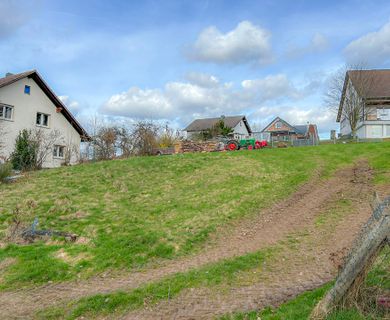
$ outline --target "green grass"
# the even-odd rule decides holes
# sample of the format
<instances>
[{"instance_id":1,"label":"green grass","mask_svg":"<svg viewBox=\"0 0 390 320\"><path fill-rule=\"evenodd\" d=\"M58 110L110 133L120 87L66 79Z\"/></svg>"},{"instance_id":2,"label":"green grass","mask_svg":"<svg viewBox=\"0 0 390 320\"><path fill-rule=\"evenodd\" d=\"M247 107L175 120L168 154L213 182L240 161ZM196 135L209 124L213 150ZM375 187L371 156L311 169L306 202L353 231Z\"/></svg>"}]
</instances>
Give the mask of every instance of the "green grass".
<instances>
[{"instance_id":1,"label":"green grass","mask_svg":"<svg viewBox=\"0 0 390 320\"><path fill-rule=\"evenodd\" d=\"M127 311L142 307L144 303L153 304L161 300L165 300L169 298L173 298L185 289L189 288L206 287L216 287L222 284L228 285L234 282L241 272L247 271L262 266L265 262L269 262L281 249L277 246L260 251L231 259L225 260L186 272L180 273L167 277L160 281L150 283L129 292L122 291L109 294L101 294L84 298L80 300L72 302L65 306L49 308L38 313L37 317L41 319L76 319L81 316L91 318L98 316Z\"/></svg>"},{"instance_id":2,"label":"green grass","mask_svg":"<svg viewBox=\"0 0 390 320\"><path fill-rule=\"evenodd\" d=\"M318 215L315 219L315 225L318 227L325 225L325 224L329 226L333 226L342 218L351 211L352 205L352 201L349 199L338 199L329 209L322 213Z\"/></svg>"},{"instance_id":3,"label":"green grass","mask_svg":"<svg viewBox=\"0 0 390 320\"><path fill-rule=\"evenodd\" d=\"M324 177L328 177L339 167L349 165L358 158L367 158L376 170L375 182L380 183L389 183L390 143L376 143L369 144L328 145L324 146L224 153L194 154L160 157L135 158L74 166L36 172L14 184L0 185L0 243L4 237L8 222L16 205L20 205L25 212L25 221L31 223L35 217L39 217L40 227L71 232L80 235L84 241L80 243L68 244L59 239L45 243L38 243L21 246L14 245L0 249L0 261L13 257L15 262L1 271L0 290L41 284L50 281L59 281L91 276L105 270L131 270L145 267L159 259L173 259L179 256L191 254L200 249L218 227L228 228L231 221L255 214L275 201L287 197L301 184L308 180L315 169L321 167ZM27 209L27 203L34 204L33 209ZM65 252L65 258L58 255L61 250Z\"/></svg>"},{"instance_id":4,"label":"green grass","mask_svg":"<svg viewBox=\"0 0 390 320\"><path fill-rule=\"evenodd\" d=\"M266 308L260 312L256 311L245 313L238 313L221 317L220 320L258 320L259 318L262 320L300 320L307 319L317 302L320 301L326 292L331 286L330 283L318 289L311 291L306 292L300 295L294 299L283 304L279 308L275 309L271 308Z\"/></svg>"},{"instance_id":5,"label":"green grass","mask_svg":"<svg viewBox=\"0 0 390 320\"><path fill-rule=\"evenodd\" d=\"M237 313L230 315L226 315L220 318L220 320L258 320L259 318L262 320L298 320L307 319L315 306L331 287L334 283L330 283L315 290L306 292L276 308L267 308L261 311L255 311L244 313ZM366 279L365 286L371 288L379 288L382 290L390 290L390 249L387 245L382 251L372 269L368 274ZM371 306L370 310L363 314L354 308L337 310L328 316L325 320L374 320L385 319L383 312L377 310L375 306Z\"/></svg>"}]
</instances>

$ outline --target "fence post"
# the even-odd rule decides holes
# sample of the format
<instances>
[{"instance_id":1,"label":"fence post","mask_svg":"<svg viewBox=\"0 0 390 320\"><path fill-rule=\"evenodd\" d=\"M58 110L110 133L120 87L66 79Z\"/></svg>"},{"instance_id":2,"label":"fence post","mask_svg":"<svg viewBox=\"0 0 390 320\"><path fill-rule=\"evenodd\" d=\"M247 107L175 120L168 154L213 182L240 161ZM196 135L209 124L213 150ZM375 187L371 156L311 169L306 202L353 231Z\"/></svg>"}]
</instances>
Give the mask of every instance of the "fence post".
<instances>
[{"instance_id":1,"label":"fence post","mask_svg":"<svg viewBox=\"0 0 390 320\"><path fill-rule=\"evenodd\" d=\"M375 256L390 237L390 212L389 208L390 202L390 196L375 209L371 217L356 239L356 244L352 249L344 266L337 278L335 284L321 301L317 305L311 314L310 319L325 319L327 315L332 309L336 307L341 300L346 298L353 287L357 285L356 279L364 279L365 274L373 262Z\"/></svg>"}]
</instances>

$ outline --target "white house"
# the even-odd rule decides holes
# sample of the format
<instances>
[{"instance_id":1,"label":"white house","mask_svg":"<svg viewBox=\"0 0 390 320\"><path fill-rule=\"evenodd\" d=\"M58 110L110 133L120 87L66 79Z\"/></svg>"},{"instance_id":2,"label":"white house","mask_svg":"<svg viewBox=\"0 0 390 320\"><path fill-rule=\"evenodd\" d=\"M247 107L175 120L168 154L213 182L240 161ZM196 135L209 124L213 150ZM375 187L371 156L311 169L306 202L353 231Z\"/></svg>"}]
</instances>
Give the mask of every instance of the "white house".
<instances>
[{"instance_id":1,"label":"white house","mask_svg":"<svg viewBox=\"0 0 390 320\"><path fill-rule=\"evenodd\" d=\"M356 96L360 97L358 87L364 87L365 97L361 99L363 108L360 113L360 118L358 122L356 134L358 138L390 138L390 70L351 70L346 73L342 96L336 121L340 123L340 136L351 136L351 128L348 120L343 112L346 104L346 100Z\"/></svg>"},{"instance_id":2,"label":"white house","mask_svg":"<svg viewBox=\"0 0 390 320\"><path fill-rule=\"evenodd\" d=\"M240 115L238 116L222 116L218 118L214 118L196 119L183 130L187 132L187 138L191 139L191 138L200 134L200 133L210 129L218 123L218 121L223 120L226 127L232 128L232 137L238 139L242 139L250 137L252 135L252 131L247 120L245 116Z\"/></svg>"},{"instance_id":3,"label":"white house","mask_svg":"<svg viewBox=\"0 0 390 320\"><path fill-rule=\"evenodd\" d=\"M21 130L26 129L41 133L45 138L47 143L50 135L53 141L43 163L43 167L48 168L60 166L67 160L70 164L74 164L79 158L80 152L80 142L88 140L89 136L63 103L49 87L36 70L32 70L18 74L7 74L4 78L0 78L0 124L1 132L0 141L2 146L0 150L0 159L7 159L13 153L16 138Z\"/></svg>"}]
</instances>

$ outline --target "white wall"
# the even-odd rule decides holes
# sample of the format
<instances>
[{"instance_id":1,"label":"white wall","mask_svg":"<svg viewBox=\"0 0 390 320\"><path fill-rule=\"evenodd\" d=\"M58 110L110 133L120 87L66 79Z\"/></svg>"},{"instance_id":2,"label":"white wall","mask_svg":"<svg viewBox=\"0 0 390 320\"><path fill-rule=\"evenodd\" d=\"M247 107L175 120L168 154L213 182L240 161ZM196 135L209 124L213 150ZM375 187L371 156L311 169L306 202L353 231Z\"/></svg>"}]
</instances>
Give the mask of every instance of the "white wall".
<instances>
[{"instance_id":1,"label":"white wall","mask_svg":"<svg viewBox=\"0 0 390 320\"><path fill-rule=\"evenodd\" d=\"M373 124L365 125L365 137L368 138L390 138L390 121L388 121L388 123L377 124Z\"/></svg>"},{"instance_id":2,"label":"white wall","mask_svg":"<svg viewBox=\"0 0 390 320\"><path fill-rule=\"evenodd\" d=\"M79 134L61 113L56 113L56 107L36 83L33 79L25 78L10 85L0 88L0 103L2 103L13 106L13 115L11 121L0 119L1 125L5 127L6 134L1 137L5 148L1 152L0 157L8 158L14 149L15 140L19 132L24 129L33 129L42 128L47 134L51 131L58 130L61 134L61 139L56 144L65 146L70 144L74 145L76 150L79 152L81 139ZM49 115L49 128L40 127L36 125L36 115L38 111ZM54 159L52 149L44 163L44 167L54 167L59 166L65 161L62 159ZM79 154L72 154L71 163L75 163L77 161ZM31 87L30 95L24 93L25 84Z\"/></svg>"},{"instance_id":3,"label":"white wall","mask_svg":"<svg viewBox=\"0 0 390 320\"><path fill-rule=\"evenodd\" d=\"M249 137L249 133L245 124L243 120L242 120L233 128L234 132L234 136L237 138L244 138Z\"/></svg>"}]
</instances>

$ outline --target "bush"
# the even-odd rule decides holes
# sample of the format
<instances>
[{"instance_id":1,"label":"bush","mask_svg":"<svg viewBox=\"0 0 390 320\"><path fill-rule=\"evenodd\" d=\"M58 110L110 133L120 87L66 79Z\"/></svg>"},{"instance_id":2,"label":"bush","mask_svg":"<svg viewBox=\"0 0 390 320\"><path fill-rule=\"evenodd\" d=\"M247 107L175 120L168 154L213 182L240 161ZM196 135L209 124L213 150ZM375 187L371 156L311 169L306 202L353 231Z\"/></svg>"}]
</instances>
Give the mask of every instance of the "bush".
<instances>
[{"instance_id":1,"label":"bush","mask_svg":"<svg viewBox=\"0 0 390 320\"><path fill-rule=\"evenodd\" d=\"M38 146L37 142L33 141L31 131L27 130L20 131L15 143L15 149L11 156L11 162L15 170L28 170L35 169L37 161L37 154Z\"/></svg>"},{"instance_id":2,"label":"bush","mask_svg":"<svg viewBox=\"0 0 390 320\"><path fill-rule=\"evenodd\" d=\"M12 164L10 163L0 163L0 182L5 182L7 177L11 176L12 172Z\"/></svg>"}]
</instances>

